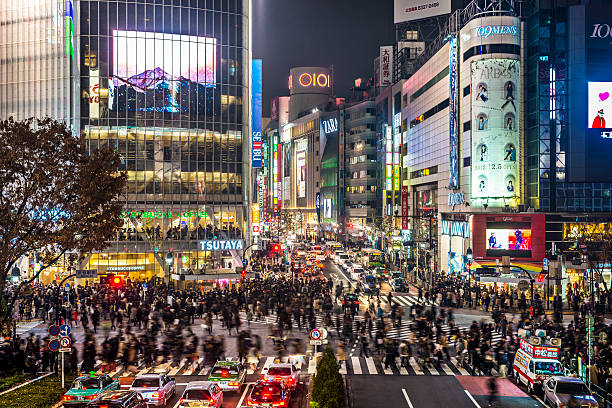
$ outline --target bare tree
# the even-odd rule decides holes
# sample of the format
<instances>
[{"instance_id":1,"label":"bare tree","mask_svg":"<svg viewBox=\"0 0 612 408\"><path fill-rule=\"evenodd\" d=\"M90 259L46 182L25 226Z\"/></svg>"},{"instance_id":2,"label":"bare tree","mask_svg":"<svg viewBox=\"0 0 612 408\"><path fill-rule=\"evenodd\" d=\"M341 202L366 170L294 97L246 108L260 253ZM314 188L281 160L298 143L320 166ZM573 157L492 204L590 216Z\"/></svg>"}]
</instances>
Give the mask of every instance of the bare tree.
<instances>
[{"instance_id":1,"label":"bare tree","mask_svg":"<svg viewBox=\"0 0 612 408\"><path fill-rule=\"evenodd\" d=\"M121 222L122 203L117 199L124 190L127 177L125 172L119 172L120 156L110 149L88 149L85 139L74 137L71 131L65 124L51 119L15 121L11 119L0 123L0 293L4 294L0 310L0 329L10 328L13 306L20 293L27 287L45 270L54 264L68 252L81 257L92 251L104 249L107 241L113 238ZM42 265L29 280L21 281L18 286L9 288L9 276L16 263L23 257L35 252Z\"/></svg>"}]
</instances>

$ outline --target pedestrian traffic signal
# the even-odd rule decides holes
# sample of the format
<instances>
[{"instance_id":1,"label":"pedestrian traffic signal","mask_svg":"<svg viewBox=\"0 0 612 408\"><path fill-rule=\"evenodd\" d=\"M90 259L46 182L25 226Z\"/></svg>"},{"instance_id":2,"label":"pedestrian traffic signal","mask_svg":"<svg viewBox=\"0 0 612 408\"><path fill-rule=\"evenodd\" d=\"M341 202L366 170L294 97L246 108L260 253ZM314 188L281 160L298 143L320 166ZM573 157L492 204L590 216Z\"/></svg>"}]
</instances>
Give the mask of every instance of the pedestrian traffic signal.
<instances>
[{"instance_id":1,"label":"pedestrian traffic signal","mask_svg":"<svg viewBox=\"0 0 612 408\"><path fill-rule=\"evenodd\" d=\"M118 288L123 286L123 277L119 276L113 276L111 280L111 286L115 287L113 288Z\"/></svg>"},{"instance_id":2,"label":"pedestrian traffic signal","mask_svg":"<svg viewBox=\"0 0 612 408\"><path fill-rule=\"evenodd\" d=\"M537 282L540 283L544 282L545 274L539 274L537 278Z\"/></svg>"},{"instance_id":3,"label":"pedestrian traffic signal","mask_svg":"<svg viewBox=\"0 0 612 408\"><path fill-rule=\"evenodd\" d=\"M246 271L244 270L242 270L241 275L243 279L246 277Z\"/></svg>"}]
</instances>

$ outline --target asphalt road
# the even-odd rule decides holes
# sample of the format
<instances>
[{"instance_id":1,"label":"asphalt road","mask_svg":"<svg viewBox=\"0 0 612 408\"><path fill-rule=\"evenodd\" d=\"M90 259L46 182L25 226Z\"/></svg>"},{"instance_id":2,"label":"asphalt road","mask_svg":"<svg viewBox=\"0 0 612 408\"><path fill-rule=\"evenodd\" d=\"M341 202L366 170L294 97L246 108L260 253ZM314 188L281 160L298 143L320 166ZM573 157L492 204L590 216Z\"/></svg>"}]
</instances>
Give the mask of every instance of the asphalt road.
<instances>
[{"instance_id":1,"label":"asphalt road","mask_svg":"<svg viewBox=\"0 0 612 408\"><path fill-rule=\"evenodd\" d=\"M347 376L354 408L430 408L448 407L457 408L482 408L490 406L498 408L545 408L542 404L526 395L512 383L507 380L497 380L499 389L498 398L489 406L487 386L488 377L464 377L446 376L434 377L410 376L397 378L381 376Z\"/></svg>"}]
</instances>

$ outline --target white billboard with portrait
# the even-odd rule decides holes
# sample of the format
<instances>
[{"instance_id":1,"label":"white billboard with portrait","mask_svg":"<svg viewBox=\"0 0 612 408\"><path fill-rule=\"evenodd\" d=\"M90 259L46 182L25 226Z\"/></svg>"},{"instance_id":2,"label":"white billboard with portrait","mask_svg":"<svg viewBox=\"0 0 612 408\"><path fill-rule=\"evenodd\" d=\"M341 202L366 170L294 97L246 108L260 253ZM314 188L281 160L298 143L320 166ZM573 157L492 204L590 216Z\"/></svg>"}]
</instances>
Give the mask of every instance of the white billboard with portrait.
<instances>
[{"instance_id":1,"label":"white billboard with portrait","mask_svg":"<svg viewBox=\"0 0 612 408\"><path fill-rule=\"evenodd\" d=\"M395 24L446 14L451 13L451 0L394 0L394 22Z\"/></svg>"},{"instance_id":2,"label":"white billboard with portrait","mask_svg":"<svg viewBox=\"0 0 612 408\"><path fill-rule=\"evenodd\" d=\"M471 132L472 138L472 189L471 196L481 205L486 203L491 206L508 204L513 205L520 196L520 186L519 79L519 61L511 59L486 59L473 62L471 66L471 94L472 116Z\"/></svg>"},{"instance_id":3,"label":"white billboard with portrait","mask_svg":"<svg viewBox=\"0 0 612 408\"><path fill-rule=\"evenodd\" d=\"M606 117L611 118L612 116L612 82L588 82L588 127L594 129L601 129L612 128L612 119L610 119L606 123Z\"/></svg>"},{"instance_id":4,"label":"white billboard with portrait","mask_svg":"<svg viewBox=\"0 0 612 408\"><path fill-rule=\"evenodd\" d=\"M298 198L302 198L306 197L306 151L300 151L296 153L296 182L297 188Z\"/></svg>"}]
</instances>

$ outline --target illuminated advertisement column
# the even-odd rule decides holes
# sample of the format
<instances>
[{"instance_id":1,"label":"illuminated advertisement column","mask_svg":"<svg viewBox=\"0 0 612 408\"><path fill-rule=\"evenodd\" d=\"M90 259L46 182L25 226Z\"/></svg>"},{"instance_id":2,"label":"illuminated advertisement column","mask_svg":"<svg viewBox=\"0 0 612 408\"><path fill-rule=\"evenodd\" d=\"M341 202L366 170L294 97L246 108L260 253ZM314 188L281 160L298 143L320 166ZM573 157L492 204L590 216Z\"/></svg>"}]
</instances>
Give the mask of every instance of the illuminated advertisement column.
<instances>
[{"instance_id":1,"label":"illuminated advertisement column","mask_svg":"<svg viewBox=\"0 0 612 408\"><path fill-rule=\"evenodd\" d=\"M519 105L519 61L511 59L487 59L473 62L471 66L472 148L472 199L478 199L480 205L487 204L492 206L517 205L520 197L520 182Z\"/></svg>"},{"instance_id":2,"label":"illuminated advertisement column","mask_svg":"<svg viewBox=\"0 0 612 408\"><path fill-rule=\"evenodd\" d=\"M453 35L449 40L449 174L449 189L459 189L458 142L457 107L457 82L458 78L457 71L457 38Z\"/></svg>"},{"instance_id":3,"label":"illuminated advertisement column","mask_svg":"<svg viewBox=\"0 0 612 408\"><path fill-rule=\"evenodd\" d=\"M263 160L262 139L262 60L258 59L252 60L252 168L261 168Z\"/></svg>"},{"instance_id":4,"label":"illuminated advertisement column","mask_svg":"<svg viewBox=\"0 0 612 408\"><path fill-rule=\"evenodd\" d=\"M401 146L402 142L401 127L402 115L400 111L394 115L393 134L393 191L400 191L401 156Z\"/></svg>"}]
</instances>

